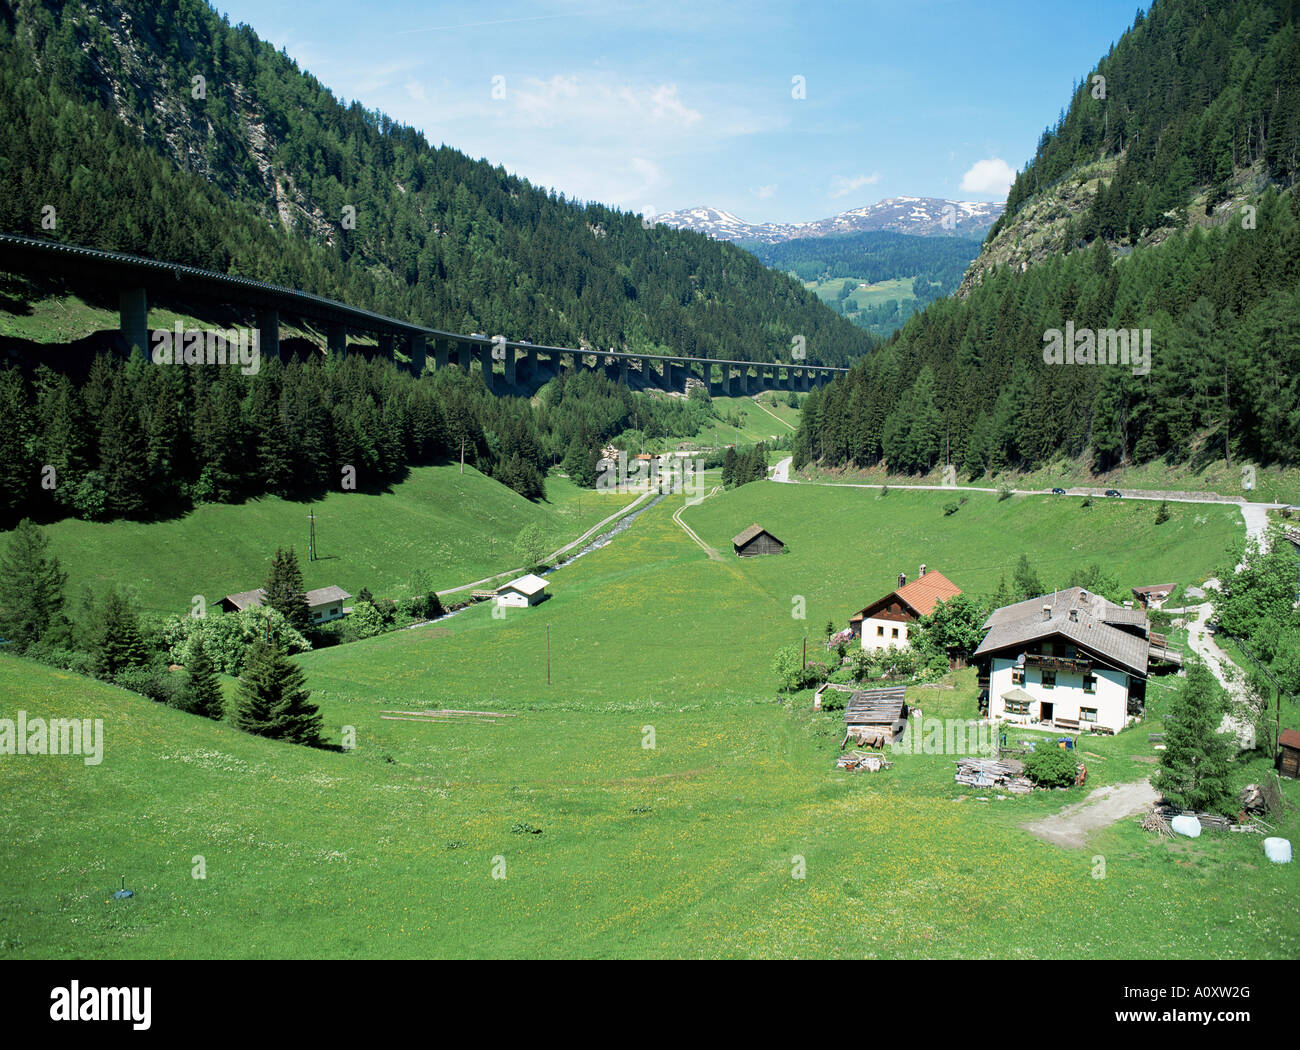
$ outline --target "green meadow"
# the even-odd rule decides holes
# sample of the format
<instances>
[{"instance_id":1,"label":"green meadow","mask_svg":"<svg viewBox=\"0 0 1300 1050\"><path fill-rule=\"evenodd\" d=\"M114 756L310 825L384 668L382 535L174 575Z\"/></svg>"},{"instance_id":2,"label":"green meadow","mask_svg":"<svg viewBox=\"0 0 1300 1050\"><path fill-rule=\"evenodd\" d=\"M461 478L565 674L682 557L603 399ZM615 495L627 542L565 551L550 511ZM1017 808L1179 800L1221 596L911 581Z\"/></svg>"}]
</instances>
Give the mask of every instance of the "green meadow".
<instances>
[{"instance_id":1,"label":"green meadow","mask_svg":"<svg viewBox=\"0 0 1300 1050\"><path fill-rule=\"evenodd\" d=\"M1024 549L1045 581L1095 559L1128 582L1203 579L1241 525L1236 509L1177 505L1165 526L1119 502L1085 509L1077 501L973 495L955 516L943 516L949 494L753 484L709 498L682 516L721 555L713 560L672 520L678 496L657 504L610 544L550 576L552 597L533 609L472 608L438 623L300 657L331 741L355 731L354 751L313 751L251 737L96 682L0 656L0 713L105 719L104 763L90 768L73 756L0 759L0 954L9 957L661 956L1026 957L1295 957L1300 951L1300 867L1267 864L1259 836L1221 834L1174 842L1141 832L1131 817L1095 834L1082 851L1045 844L1018 827L1105 786L1151 775L1156 755L1150 744L1173 680L1152 683L1149 721L1116 737L1084 740L1087 787L1002 800L954 784L951 755L894 755L894 768L874 775L836 771L839 715L810 711L810 694L778 698L770 666L773 649L810 635L810 654L828 618L839 623L923 560L972 592L992 588ZM927 716L973 717L976 687L971 670L908 693ZM790 545L781 557L736 560L728 539L757 520ZM446 708L500 713L471 720L409 721L381 715ZM112 900L121 874L137 896ZM1281 834L1300 833L1294 814Z\"/></svg>"},{"instance_id":2,"label":"green meadow","mask_svg":"<svg viewBox=\"0 0 1300 1050\"><path fill-rule=\"evenodd\" d=\"M67 594L76 596L84 584L99 594L112 583L131 593L145 611L189 612L193 595L202 594L209 602L263 585L276 546L296 548L308 589L336 584L355 595L364 586L381 598L412 594L410 580L415 569L426 572L436 589L448 589L521 566L514 542L525 525L539 524L547 540L549 554L632 501L632 496L583 490L560 476L547 478L547 502L533 503L468 466L447 465L412 469L408 477L383 493L335 492L309 504L268 497L237 505L203 504L179 519L153 523L62 521L45 527L53 551L68 574ZM318 560L308 563L309 514L315 514Z\"/></svg>"}]
</instances>

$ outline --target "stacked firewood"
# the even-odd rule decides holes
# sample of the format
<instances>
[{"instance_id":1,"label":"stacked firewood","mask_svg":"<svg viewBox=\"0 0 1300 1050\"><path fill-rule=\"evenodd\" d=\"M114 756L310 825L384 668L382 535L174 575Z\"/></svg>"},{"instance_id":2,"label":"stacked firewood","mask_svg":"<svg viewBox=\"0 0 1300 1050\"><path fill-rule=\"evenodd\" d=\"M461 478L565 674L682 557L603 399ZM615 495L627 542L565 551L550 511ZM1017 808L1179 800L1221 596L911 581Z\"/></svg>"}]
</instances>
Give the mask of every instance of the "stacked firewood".
<instances>
[{"instance_id":1,"label":"stacked firewood","mask_svg":"<svg viewBox=\"0 0 1300 1050\"><path fill-rule=\"evenodd\" d=\"M1013 794L1028 793L1033 790L1033 783L1023 775L1024 764L1015 760L999 760L984 758L969 757L957 760L958 769L954 778L955 782L974 787L1000 787Z\"/></svg>"}]
</instances>

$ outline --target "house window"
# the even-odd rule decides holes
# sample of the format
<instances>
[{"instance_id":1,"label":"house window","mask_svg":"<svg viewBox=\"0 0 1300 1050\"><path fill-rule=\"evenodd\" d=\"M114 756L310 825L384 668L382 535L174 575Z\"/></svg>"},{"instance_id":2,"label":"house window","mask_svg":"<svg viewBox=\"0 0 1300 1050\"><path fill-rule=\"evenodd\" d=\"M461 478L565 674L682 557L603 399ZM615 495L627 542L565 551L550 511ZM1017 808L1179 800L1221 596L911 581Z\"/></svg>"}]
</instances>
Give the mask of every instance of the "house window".
<instances>
[{"instance_id":1,"label":"house window","mask_svg":"<svg viewBox=\"0 0 1300 1050\"><path fill-rule=\"evenodd\" d=\"M1008 714L1025 715L1029 714L1029 701L1013 700L1005 700L1005 709Z\"/></svg>"},{"instance_id":2,"label":"house window","mask_svg":"<svg viewBox=\"0 0 1300 1050\"><path fill-rule=\"evenodd\" d=\"M891 628L891 636L894 638L898 638L899 634L899 628Z\"/></svg>"},{"instance_id":3,"label":"house window","mask_svg":"<svg viewBox=\"0 0 1300 1050\"><path fill-rule=\"evenodd\" d=\"M1098 709L1093 708L1081 707L1079 721L1082 722L1096 723L1098 720Z\"/></svg>"},{"instance_id":4,"label":"house window","mask_svg":"<svg viewBox=\"0 0 1300 1050\"><path fill-rule=\"evenodd\" d=\"M877 625L877 636L882 637L884 636L884 629L883 625Z\"/></svg>"},{"instance_id":5,"label":"house window","mask_svg":"<svg viewBox=\"0 0 1300 1050\"><path fill-rule=\"evenodd\" d=\"M1050 641L1045 641L1041 643L1041 654L1045 656L1049 656L1053 655L1053 643Z\"/></svg>"},{"instance_id":6,"label":"house window","mask_svg":"<svg viewBox=\"0 0 1300 1050\"><path fill-rule=\"evenodd\" d=\"M1022 667L1015 667L1012 669L1011 680L1013 685L1019 686L1024 684L1025 680L1025 669Z\"/></svg>"},{"instance_id":7,"label":"house window","mask_svg":"<svg viewBox=\"0 0 1300 1050\"><path fill-rule=\"evenodd\" d=\"M1083 677L1083 691L1087 694L1095 694L1096 690L1097 678L1094 673L1086 673Z\"/></svg>"},{"instance_id":8,"label":"house window","mask_svg":"<svg viewBox=\"0 0 1300 1050\"><path fill-rule=\"evenodd\" d=\"M1041 673L1041 683L1044 688L1050 689L1055 687L1056 683L1056 674L1055 670L1043 669Z\"/></svg>"}]
</instances>

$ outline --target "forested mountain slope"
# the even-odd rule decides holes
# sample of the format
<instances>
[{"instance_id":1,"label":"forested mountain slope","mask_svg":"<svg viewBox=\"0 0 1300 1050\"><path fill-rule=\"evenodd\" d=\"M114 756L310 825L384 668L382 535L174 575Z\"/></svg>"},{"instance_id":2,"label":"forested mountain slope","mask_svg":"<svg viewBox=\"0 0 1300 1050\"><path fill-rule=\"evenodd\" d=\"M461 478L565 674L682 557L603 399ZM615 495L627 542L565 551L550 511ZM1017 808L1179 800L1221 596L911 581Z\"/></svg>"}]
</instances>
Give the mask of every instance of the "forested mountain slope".
<instances>
[{"instance_id":1,"label":"forested mountain slope","mask_svg":"<svg viewBox=\"0 0 1300 1050\"><path fill-rule=\"evenodd\" d=\"M969 474L1038 465L1060 455L1087 458L1096 469L1163 456L1179 461L1198 455L1295 464L1300 458L1300 206L1295 191L1300 113L1300 43L1296 4L1285 0L1159 0L1123 37L1097 69L1106 77L1106 100L1094 98L1088 77L1012 189L1007 208L968 277L965 298L940 301L912 318L890 343L812 399L804 409L795 462L878 464L909 473L952 461ZM1069 327L1096 342L1108 330L1137 330L1140 344L1150 340L1149 361L1118 364L1048 362L1053 334ZM1222 201L1211 223L1187 223L1192 202ZM1062 231L1045 237L1041 224L1016 224L1037 207ZM1032 241L1034 257L1014 254ZM1079 191L1091 179L1095 193Z\"/></svg>"},{"instance_id":2,"label":"forested mountain slope","mask_svg":"<svg viewBox=\"0 0 1300 1050\"><path fill-rule=\"evenodd\" d=\"M841 364L870 348L869 336L833 314L790 278L766 270L748 253L698 234L643 226L640 217L567 200L448 147L433 148L421 134L355 102L345 107L327 88L245 26L232 27L199 0L16 0L0 9L0 228L255 276L451 330L499 333L543 343L667 351L687 355L773 361L801 333L811 361ZM56 230L40 228L45 206L55 207ZM354 229L343 221L348 208L356 210Z\"/></svg>"}]
</instances>

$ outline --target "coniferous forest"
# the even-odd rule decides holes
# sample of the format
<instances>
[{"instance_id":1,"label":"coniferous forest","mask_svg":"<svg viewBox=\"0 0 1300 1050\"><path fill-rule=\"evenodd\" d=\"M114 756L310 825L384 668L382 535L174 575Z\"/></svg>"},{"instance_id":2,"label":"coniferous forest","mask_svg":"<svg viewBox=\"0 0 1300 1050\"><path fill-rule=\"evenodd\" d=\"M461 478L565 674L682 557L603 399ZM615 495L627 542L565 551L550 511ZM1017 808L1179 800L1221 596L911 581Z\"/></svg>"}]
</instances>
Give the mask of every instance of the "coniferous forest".
<instances>
[{"instance_id":1,"label":"coniferous forest","mask_svg":"<svg viewBox=\"0 0 1300 1050\"><path fill-rule=\"evenodd\" d=\"M1254 0L1243 3L1161 3L1138 20L1097 69L1106 79L1106 100L1093 97L1089 78L1013 186L1005 215L989 234L990 246L1017 214L1084 163L1119 158L1085 213L1070 218L1064 249L1029 267L991 266L965 297L935 302L841 380L809 397L795 442L795 463L887 465L898 472L924 472L949 462L970 476L1039 465L1059 456L1089 457L1095 470L1162 457L1179 463L1195 455L1290 464L1300 461L1300 200L1295 191L1300 113L1300 30L1295 3ZM1151 330L1150 371L1120 365L1047 363L1044 335L1069 323L1080 329ZM1186 207L1195 193L1206 194L1213 221L1188 224ZM1237 192L1263 184L1259 196Z\"/></svg>"}]
</instances>

